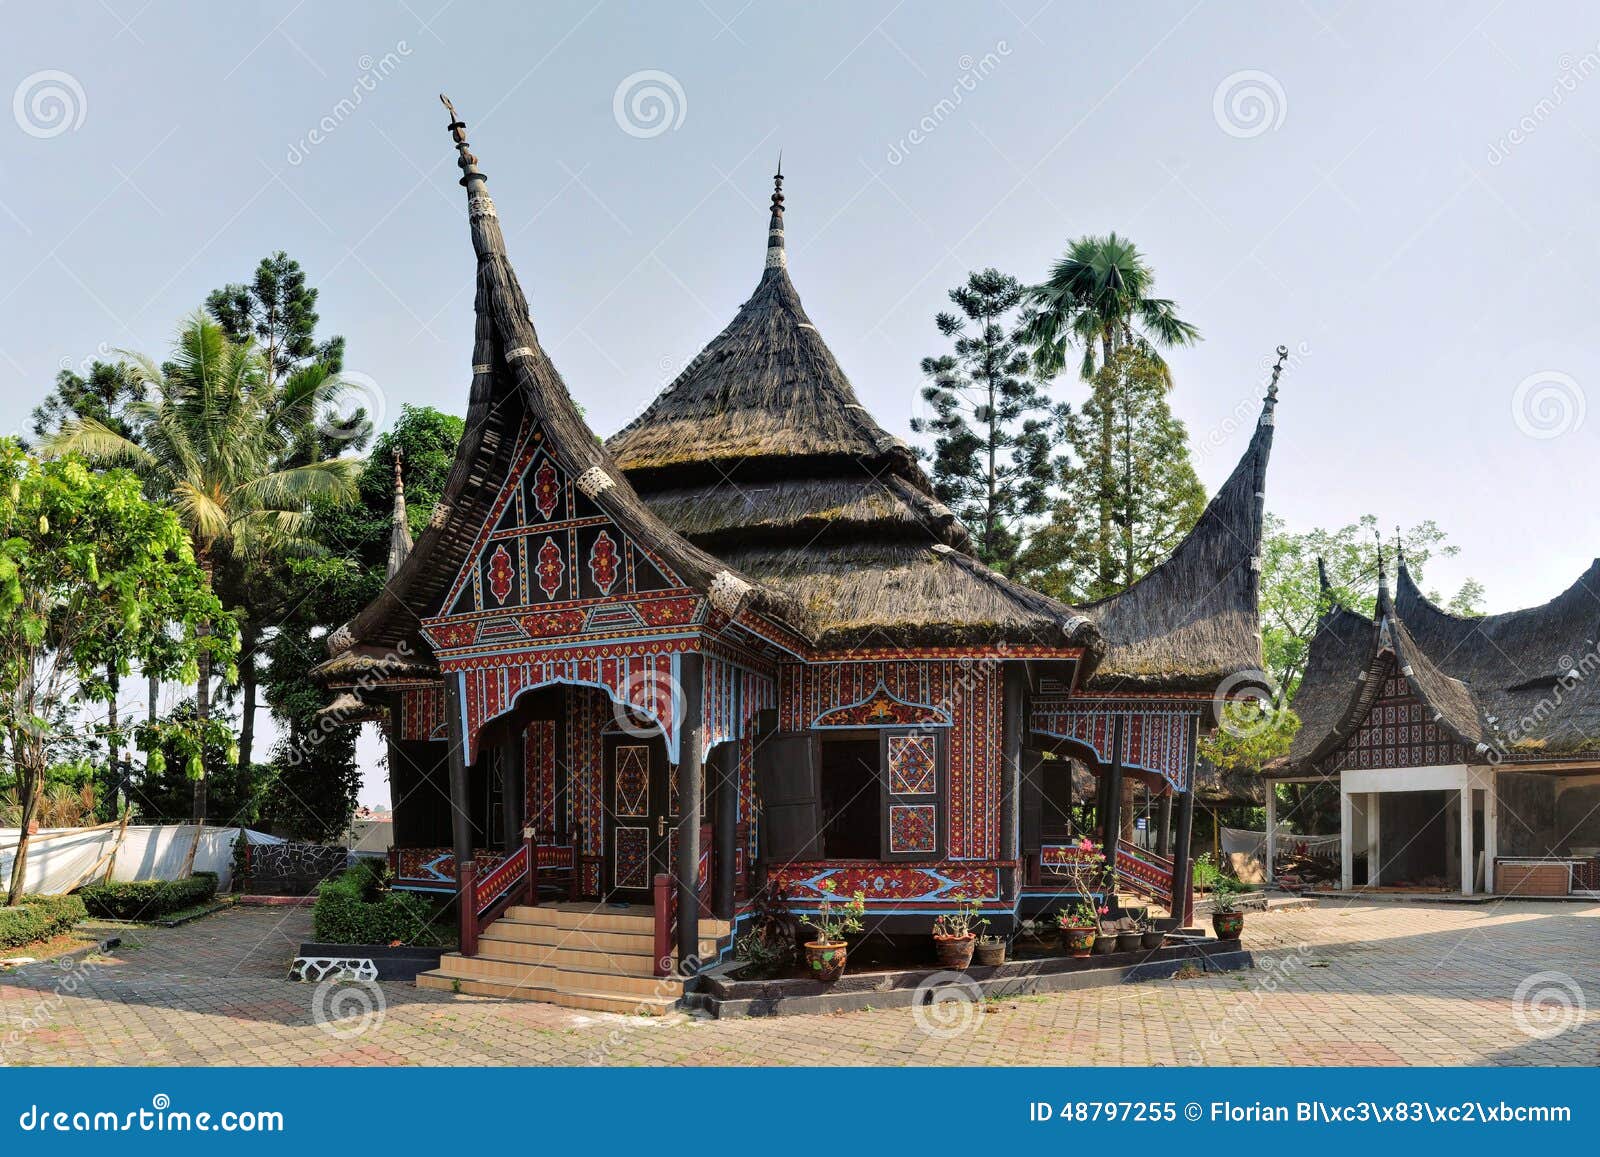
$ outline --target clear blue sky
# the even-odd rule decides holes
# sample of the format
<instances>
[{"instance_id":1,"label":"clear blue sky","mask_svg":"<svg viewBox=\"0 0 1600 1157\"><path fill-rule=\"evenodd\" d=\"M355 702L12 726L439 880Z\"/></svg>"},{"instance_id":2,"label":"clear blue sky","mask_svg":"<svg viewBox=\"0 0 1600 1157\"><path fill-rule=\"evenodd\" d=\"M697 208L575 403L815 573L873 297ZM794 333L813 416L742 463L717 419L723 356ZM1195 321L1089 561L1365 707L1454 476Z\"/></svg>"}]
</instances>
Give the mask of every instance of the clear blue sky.
<instances>
[{"instance_id":1,"label":"clear blue sky","mask_svg":"<svg viewBox=\"0 0 1600 1157\"><path fill-rule=\"evenodd\" d=\"M1070 236L1117 229L1139 242L1205 343L1175 354L1175 408L1189 426L1207 488L1223 479L1242 447L1270 350L1283 341L1300 355L1287 376L1267 502L1294 526L1339 525L1374 511L1386 526L1434 517L1463 551L1428 576L1439 587L1478 577L1494 610L1544 600L1569 584L1600 548L1600 508L1590 476L1600 430L1600 343L1595 342L1600 135L1600 12L1581 4L1164 3L1104 7L1064 3L535 3L199 4L109 0L4 7L0 95L13 97L0 133L0 432L19 430L60 367L120 346L160 353L182 315L276 247L297 256L321 291L324 326L348 338L347 368L371 380L391 421L405 402L461 410L470 374L473 259L438 92L449 92L470 128L543 338L599 433L622 426L731 316L759 275L772 162L783 149L792 273L810 311L869 408L901 432L915 411L919 358L941 347L931 317L967 270L989 264L1037 280ZM648 91L632 113L623 81L641 72L672 108L654 123Z\"/></svg>"}]
</instances>

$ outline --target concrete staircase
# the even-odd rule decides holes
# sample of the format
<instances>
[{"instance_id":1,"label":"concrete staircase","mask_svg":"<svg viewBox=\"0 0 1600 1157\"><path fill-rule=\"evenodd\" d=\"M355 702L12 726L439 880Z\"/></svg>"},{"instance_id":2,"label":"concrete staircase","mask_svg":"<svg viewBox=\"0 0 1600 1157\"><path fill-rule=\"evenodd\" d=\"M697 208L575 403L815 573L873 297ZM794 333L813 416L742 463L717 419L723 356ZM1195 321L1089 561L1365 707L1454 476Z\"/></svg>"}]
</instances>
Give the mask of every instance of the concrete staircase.
<instances>
[{"instance_id":1,"label":"concrete staircase","mask_svg":"<svg viewBox=\"0 0 1600 1157\"><path fill-rule=\"evenodd\" d=\"M472 994L541 1001L569 1008L637 1015L662 1015L671 1010L684 993L682 979L653 976L654 926L652 908L641 906L616 907L579 903L534 906L514 906L480 933L478 955L469 958L452 952L441 957L439 968L417 975L417 987ZM731 932L728 921L701 919L701 959L713 959Z\"/></svg>"}]
</instances>

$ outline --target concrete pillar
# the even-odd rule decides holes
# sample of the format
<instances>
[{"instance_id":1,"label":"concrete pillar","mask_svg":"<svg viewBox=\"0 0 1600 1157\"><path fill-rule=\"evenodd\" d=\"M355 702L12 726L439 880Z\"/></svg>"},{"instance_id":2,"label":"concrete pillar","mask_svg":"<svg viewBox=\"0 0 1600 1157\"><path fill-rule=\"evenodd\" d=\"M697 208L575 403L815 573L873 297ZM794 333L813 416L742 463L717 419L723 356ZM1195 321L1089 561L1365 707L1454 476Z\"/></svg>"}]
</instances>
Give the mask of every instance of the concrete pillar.
<instances>
[{"instance_id":1,"label":"concrete pillar","mask_svg":"<svg viewBox=\"0 0 1600 1157\"><path fill-rule=\"evenodd\" d=\"M1369 792L1366 796L1365 820L1368 857L1367 886L1376 886L1380 884L1382 871L1380 807L1381 792Z\"/></svg>"},{"instance_id":2,"label":"concrete pillar","mask_svg":"<svg viewBox=\"0 0 1600 1157\"><path fill-rule=\"evenodd\" d=\"M1353 890L1353 838L1354 816L1351 796L1341 783L1340 789L1341 841L1341 890L1348 891ZM1369 848L1369 864L1371 852Z\"/></svg>"},{"instance_id":3,"label":"concrete pillar","mask_svg":"<svg viewBox=\"0 0 1600 1157\"><path fill-rule=\"evenodd\" d=\"M1277 847L1277 799L1275 782L1268 780L1266 787L1266 809L1265 870L1266 880L1269 885L1275 882L1275 863Z\"/></svg>"},{"instance_id":4,"label":"concrete pillar","mask_svg":"<svg viewBox=\"0 0 1600 1157\"><path fill-rule=\"evenodd\" d=\"M1461 888L1463 895L1474 895L1475 858L1473 850L1473 823L1472 788L1469 776L1460 789L1459 797Z\"/></svg>"},{"instance_id":5,"label":"concrete pillar","mask_svg":"<svg viewBox=\"0 0 1600 1157\"><path fill-rule=\"evenodd\" d=\"M1498 794L1497 773L1491 768L1488 778L1488 785L1485 791L1484 826L1485 858L1485 887L1487 893L1494 894L1496 889L1495 870L1495 863L1498 852Z\"/></svg>"}]
</instances>

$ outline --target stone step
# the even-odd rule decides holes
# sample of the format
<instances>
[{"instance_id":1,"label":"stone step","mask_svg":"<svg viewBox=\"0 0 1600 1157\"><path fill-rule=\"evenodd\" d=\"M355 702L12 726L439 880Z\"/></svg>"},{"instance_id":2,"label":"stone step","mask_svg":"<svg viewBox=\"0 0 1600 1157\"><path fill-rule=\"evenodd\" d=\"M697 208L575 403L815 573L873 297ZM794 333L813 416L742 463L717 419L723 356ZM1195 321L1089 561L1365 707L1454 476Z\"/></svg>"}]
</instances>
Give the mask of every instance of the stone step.
<instances>
[{"instance_id":1,"label":"stone step","mask_svg":"<svg viewBox=\"0 0 1600 1157\"><path fill-rule=\"evenodd\" d=\"M463 957L456 953L448 953L441 957L438 972L451 977L502 982L520 988L565 991L594 991L617 995L676 999L683 994L682 978L607 974L545 965L530 965L519 961L498 959L488 956Z\"/></svg>"},{"instance_id":2,"label":"stone step","mask_svg":"<svg viewBox=\"0 0 1600 1157\"><path fill-rule=\"evenodd\" d=\"M419 988L482 996L538 1001L576 1010L607 1012L623 1015L660 1016L670 1013L677 1005L677 998L618 994L592 990L567 990L527 987L501 981L454 977L437 970L419 974L415 980Z\"/></svg>"},{"instance_id":3,"label":"stone step","mask_svg":"<svg viewBox=\"0 0 1600 1157\"><path fill-rule=\"evenodd\" d=\"M482 933L484 937L608 954L653 956L654 951L653 927L640 932L610 931L528 922L508 916L495 921ZM703 935L700 944L701 957L709 959L717 952L717 939Z\"/></svg>"},{"instance_id":4,"label":"stone step","mask_svg":"<svg viewBox=\"0 0 1600 1157\"><path fill-rule=\"evenodd\" d=\"M525 941L489 935L490 929L479 939L479 954L499 959L517 961L532 965L547 965L575 971L585 971L616 975L651 976L655 973L653 956L640 953L615 953L595 951L580 947L531 943Z\"/></svg>"},{"instance_id":5,"label":"stone step","mask_svg":"<svg viewBox=\"0 0 1600 1157\"><path fill-rule=\"evenodd\" d=\"M653 909L635 904L622 909L585 903L561 903L535 906L517 905L509 907L503 917L520 923L567 928L580 928L591 931L653 934L654 924ZM703 917L700 921L700 935L710 938L725 938L731 932L731 922Z\"/></svg>"}]
</instances>

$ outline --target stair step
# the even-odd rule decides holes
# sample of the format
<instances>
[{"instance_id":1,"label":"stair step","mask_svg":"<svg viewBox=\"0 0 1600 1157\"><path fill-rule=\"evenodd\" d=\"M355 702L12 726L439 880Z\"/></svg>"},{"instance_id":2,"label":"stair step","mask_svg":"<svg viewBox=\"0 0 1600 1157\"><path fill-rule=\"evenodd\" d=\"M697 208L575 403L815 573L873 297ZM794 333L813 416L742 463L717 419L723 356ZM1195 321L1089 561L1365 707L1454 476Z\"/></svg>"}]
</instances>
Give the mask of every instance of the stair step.
<instances>
[{"instance_id":1,"label":"stair step","mask_svg":"<svg viewBox=\"0 0 1600 1157\"><path fill-rule=\"evenodd\" d=\"M653 933L654 917L652 908L636 905L620 908L581 903L564 903L538 906L517 905L509 907L503 917L521 923L584 929L596 932ZM731 931L730 921L703 918L699 921L702 936L714 938L726 937Z\"/></svg>"},{"instance_id":2,"label":"stair step","mask_svg":"<svg viewBox=\"0 0 1600 1157\"><path fill-rule=\"evenodd\" d=\"M655 946L653 928L641 932L607 931L529 922L503 916L485 929L480 938L489 938L608 954L653 956ZM717 952L716 938L702 935L699 951L704 958Z\"/></svg>"},{"instance_id":3,"label":"stair step","mask_svg":"<svg viewBox=\"0 0 1600 1157\"><path fill-rule=\"evenodd\" d=\"M419 974L416 979L417 986L421 988L474 995L539 1001L577 1010L608 1012L626 1015L661 1016L671 1012L677 1004L677 998L634 996L591 990L567 990L534 988L498 981L453 977L437 970Z\"/></svg>"},{"instance_id":4,"label":"stair step","mask_svg":"<svg viewBox=\"0 0 1600 1157\"><path fill-rule=\"evenodd\" d=\"M563 991L598 991L616 995L677 999L683 992L682 978L645 975L619 975L496 959L486 956L464 957L457 953L447 953L441 957L438 972L449 977L500 982L524 989L541 989Z\"/></svg>"},{"instance_id":5,"label":"stair step","mask_svg":"<svg viewBox=\"0 0 1600 1157\"><path fill-rule=\"evenodd\" d=\"M614 975L651 976L654 972L654 960L651 955L640 953L616 953L595 951L579 947L538 944L486 935L480 937L479 954L501 960L517 961L532 965L547 965L571 970L595 972Z\"/></svg>"}]
</instances>

